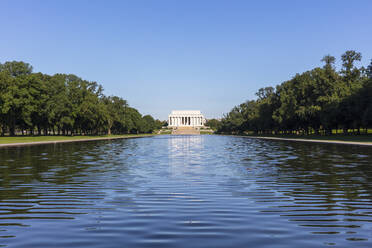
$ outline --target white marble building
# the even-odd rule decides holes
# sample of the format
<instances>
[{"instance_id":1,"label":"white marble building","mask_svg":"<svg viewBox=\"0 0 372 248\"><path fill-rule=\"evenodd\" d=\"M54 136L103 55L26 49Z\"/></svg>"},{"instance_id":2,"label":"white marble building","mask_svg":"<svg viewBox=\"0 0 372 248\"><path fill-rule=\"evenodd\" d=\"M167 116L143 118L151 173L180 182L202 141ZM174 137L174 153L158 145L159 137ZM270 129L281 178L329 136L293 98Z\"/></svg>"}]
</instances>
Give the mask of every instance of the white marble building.
<instances>
[{"instance_id":1,"label":"white marble building","mask_svg":"<svg viewBox=\"0 0 372 248\"><path fill-rule=\"evenodd\" d=\"M186 126L193 127L201 127L205 125L206 120L199 110L173 110L169 116L168 119L168 126L171 127L188 127Z\"/></svg>"}]
</instances>

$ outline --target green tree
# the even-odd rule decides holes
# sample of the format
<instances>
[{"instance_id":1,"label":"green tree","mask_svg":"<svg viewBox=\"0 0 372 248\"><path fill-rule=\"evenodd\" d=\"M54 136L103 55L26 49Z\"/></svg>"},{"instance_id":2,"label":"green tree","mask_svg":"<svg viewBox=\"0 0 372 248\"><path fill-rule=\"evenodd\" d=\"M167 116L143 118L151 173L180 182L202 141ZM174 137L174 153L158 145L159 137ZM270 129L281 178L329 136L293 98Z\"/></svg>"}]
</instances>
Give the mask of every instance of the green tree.
<instances>
[{"instance_id":1,"label":"green tree","mask_svg":"<svg viewBox=\"0 0 372 248\"><path fill-rule=\"evenodd\" d=\"M74 125L74 117L72 114L73 112L72 103L69 97L68 89L66 84L65 75L61 74L57 74L49 78L48 85L48 97L47 104L46 108L48 113L48 122L54 133L56 127L58 136L62 132L66 133L66 130L71 130Z\"/></svg>"},{"instance_id":2,"label":"green tree","mask_svg":"<svg viewBox=\"0 0 372 248\"><path fill-rule=\"evenodd\" d=\"M309 134L313 132L331 134L333 129L342 128L346 134L350 128L360 133L360 128L371 126L372 112L371 101L372 61L366 70L362 67L356 67L354 63L361 60L361 54L354 51L346 51L342 56L343 67L339 73L334 69L335 58L330 55L325 55L321 61L325 63L324 67L310 70L303 73L296 74L293 78L278 85L275 90L271 87L259 89L257 93L257 99L246 102L235 107L222 118L220 127L218 131L232 133L242 132L269 133L273 132Z\"/></svg>"},{"instance_id":3,"label":"green tree","mask_svg":"<svg viewBox=\"0 0 372 248\"><path fill-rule=\"evenodd\" d=\"M336 60L335 57L332 56L328 54L323 57L321 61L325 63L324 68L324 69L329 70L334 70L334 64Z\"/></svg>"},{"instance_id":4,"label":"green tree","mask_svg":"<svg viewBox=\"0 0 372 248\"><path fill-rule=\"evenodd\" d=\"M206 126L208 126L213 130L219 130L221 127L221 121L217 119L209 119L208 121L207 119Z\"/></svg>"},{"instance_id":5,"label":"green tree","mask_svg":"<svg viewBox=\"0 0 372 248\"><path fill-rule=\"evenodd\" d=\"M342 68L341 72L344 76L345 80L346 81L350 83L355 80L359 77L361 73L360 69L356 68L354 64L357 61L361 61L362 58L361 53L357 52L353 50L348 50L350 51L347 51L341 56L342 60L342 64L343 68Z\"/></svg>"},{"instance_id":6,"label":"green tree","mask_svg":"<svg viewBox=\"0 0 372 248\"><path fill-rule=\"evenodd\" d=\"M167 121L163 121L156 119L155 122L155 129L159 130L160 129L164 126L167 126Z\"/></svg>"},{"instance_id":7,"label":"green tree","mask_svg":"<svg viewBox=\"0 0 372 248\"><path fill-rule=\"evenodd\" d=\"M369 79L372 79L372 60L371 58L371 63L369 64L367 68L366 73Z\"/></svg>"},{"instance_id":8,"label":"green tree","mask_svg":"<svg viewBox=\"0 0 372 248\"><path fill-rule=\"evenodd\" d=\"M115 96L111 96L109 97L103 97L103 100L106 106L108 114L107 122L108 134L111 134L111 132L118 134L123 132L125 124L126 110L128 106L127 101L119 97Z\"/></svg>"},{"instance_id":9,"label":"green tree","mask_svg":"<svg viewBox=\"0 0 372 248\"><path fill-rule=\"evenodd\" d=\"M144 124L144 125L142 130L140 130L144 133L152 133L155 129L156 128L155 123L156 125L154 118L150 115L146 115L142 117Z\"/></svg>"},{"instance_id":10,"label":"green tree","mask_svg":"<svg viewBox=\"0 0 372 248\"><path fill-rule=\"evenodd\" d=\"M31 74L33 69L32 66L27 63L25 63L21 61L13 61L11 62L6 62L0 66L0 71L8 71L11 76L16 77L23 75L27 75Z\"/></svg>"}]
</instances>

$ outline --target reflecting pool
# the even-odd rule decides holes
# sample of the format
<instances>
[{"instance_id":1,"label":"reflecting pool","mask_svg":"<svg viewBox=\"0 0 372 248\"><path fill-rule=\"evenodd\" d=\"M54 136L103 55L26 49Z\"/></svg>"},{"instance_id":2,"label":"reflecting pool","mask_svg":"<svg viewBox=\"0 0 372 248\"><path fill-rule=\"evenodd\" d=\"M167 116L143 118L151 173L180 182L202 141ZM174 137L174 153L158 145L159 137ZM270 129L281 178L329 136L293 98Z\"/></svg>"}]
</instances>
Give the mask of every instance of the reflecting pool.
<instances>
[{"instance_id":1,"label":"reflecting pool","mask_svg":"<svg viewBox=\"0 0 372 248\"><path fill-rule=\"evenodd\" d=\"M0 246L15 247L240 247L372 247L372 148L356 146L261 140L238 137L210 135L190 136L172 136L163 135L145 138L5 148L0 149Z\"/></svg>"}]
</instances>

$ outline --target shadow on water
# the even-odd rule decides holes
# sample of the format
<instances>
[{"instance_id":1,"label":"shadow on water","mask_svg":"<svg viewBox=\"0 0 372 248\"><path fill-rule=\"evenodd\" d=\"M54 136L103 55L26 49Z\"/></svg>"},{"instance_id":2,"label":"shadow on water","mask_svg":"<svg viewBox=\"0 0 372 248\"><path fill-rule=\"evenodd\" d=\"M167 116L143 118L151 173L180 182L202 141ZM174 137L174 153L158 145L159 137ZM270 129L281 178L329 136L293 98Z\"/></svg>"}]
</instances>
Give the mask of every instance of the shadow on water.
<instances>
[{"instance_id":1,"label":"shadow on water","mask_svg":"<svg viewBox=\"0 0 372 248\"><path fill-rule=\"evenodd\" d=\"M320 247L325 246L352 247L365 247L372 246L371 236L372 232L372 149L367 147L259 140L237 137L203 135L199 136L164 136L149 138L48 145L0 149L0 245L16 247L77 247L244 247L251 245L258 247Z\"/></svg>"},{"instance_id":2,"label":"shadow on water","mask_svg":"<svg viewBox=\"0 0 372 248\"><path fill-rule=\"evenodd\" d=\"M75 219L74 215L87 213L87 206L94 206L93 199L98 200L104 198L104 192L95 187L100 180L104 180L104 174L120 165L120 171L124 172L127 168L124 164L126 155L121 154L122 148L130 147L124 143L119 145L109 141L93 142L47 145L19 147L13 147L5 149L0 149L1 160L0 165L0 214L1 226L32 226L34 223L33 219ZM123 160L117 161L116 155L122 156Z\"/></svg>"},{"instance_id":3,"label":"shadow on water","mask_svg":"<svg viewBox=\"0 0 372 248\"><path fill-rule=\"evenodd\" d=\"M267 208L260 212L278 215L302 227L308 227L308 231L313 234L340 235L342 239L350 241L367 241L371 238L372 206L372 157L370 148L344 145L312 144L298 142L274 141L256 141L260 149L256 149L243 159L249 166L253 166L260 171L256 179L256 183L264 187L269 192L266 198L257 198L258 202L265 204ZM328 242L332 239L327 236L324 240L324 244L334 245L338 244L345 245L345 243L339 241L339 236L333 239L339 242ZM312 237L318 239L319 237Z\"/></svg>"}]
</instances>

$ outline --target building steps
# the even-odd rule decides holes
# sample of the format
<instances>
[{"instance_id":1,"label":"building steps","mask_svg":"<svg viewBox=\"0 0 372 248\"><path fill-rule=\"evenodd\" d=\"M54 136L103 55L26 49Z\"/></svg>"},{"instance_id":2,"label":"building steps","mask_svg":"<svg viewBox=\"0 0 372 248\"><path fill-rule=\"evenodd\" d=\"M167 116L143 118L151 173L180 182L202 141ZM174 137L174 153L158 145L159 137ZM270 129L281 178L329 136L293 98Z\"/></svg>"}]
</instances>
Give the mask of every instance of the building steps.
<instances>
[{"instance_id":1,"label":"building steps","mask_svg":"<svg viewBox=\"0 0 372 248\"><path fill-rule=\"evenodd\" d=\"M174 129L173 128L172 133L174 135L200 135L200 130L193 127L178 127Z\"/></svg>"}]
</instances>

